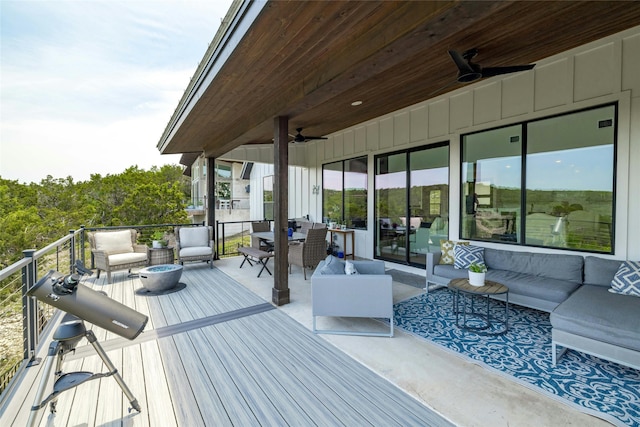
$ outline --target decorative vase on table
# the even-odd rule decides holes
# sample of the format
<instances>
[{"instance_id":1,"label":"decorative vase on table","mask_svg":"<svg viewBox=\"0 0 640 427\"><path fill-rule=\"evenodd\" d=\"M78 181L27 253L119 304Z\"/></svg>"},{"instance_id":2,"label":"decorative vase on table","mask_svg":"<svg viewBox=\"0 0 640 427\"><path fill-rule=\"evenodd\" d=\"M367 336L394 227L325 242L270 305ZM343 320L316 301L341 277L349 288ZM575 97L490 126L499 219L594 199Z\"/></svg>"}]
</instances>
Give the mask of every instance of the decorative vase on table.
<instances>
[{"instance_id":1,"label":"decorative vase on table","mask_svg":"<svg viewBox=\"0 0 640 427\"><path fill-rule=\"evenodd\" d=\"M473 286L478 286L476 287L484 286L485 282L485 272L477 272L469 271L469 284Z\"/></svg>"},{"instance_id":2,"label":"decorative vase on table","mask_svg":"<svg viewBox=\"0 0 640 427\"><path fill-rule=\"evenodd\" d=\"M484 286L485 282L485 275L487 268L485 264L477 262L472 262L468 269L469 271L469 284L473 286Z\"/></svg>"}]
</instances>

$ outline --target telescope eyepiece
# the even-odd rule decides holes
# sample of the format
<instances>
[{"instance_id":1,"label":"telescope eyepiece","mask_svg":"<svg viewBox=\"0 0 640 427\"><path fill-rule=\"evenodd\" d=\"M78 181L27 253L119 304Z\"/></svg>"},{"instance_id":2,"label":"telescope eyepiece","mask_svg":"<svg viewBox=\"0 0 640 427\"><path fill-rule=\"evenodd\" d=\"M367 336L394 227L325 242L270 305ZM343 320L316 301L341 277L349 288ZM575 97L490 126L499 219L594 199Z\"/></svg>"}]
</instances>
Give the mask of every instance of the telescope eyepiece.
<instances>
[{"instance_id":1,"label":"telescope eyepiece","mask_svg":"<svg viewBox=\"0 0 640 427\"><path fill-rule=\"evenodd\" d=\"M73 293L76 289L78 285L79 281L79 276L76 274L71 274L66 276L58 278L57 282L52 286L54 292L59 295L68 295Z\"/></svg>"}]
</instances>

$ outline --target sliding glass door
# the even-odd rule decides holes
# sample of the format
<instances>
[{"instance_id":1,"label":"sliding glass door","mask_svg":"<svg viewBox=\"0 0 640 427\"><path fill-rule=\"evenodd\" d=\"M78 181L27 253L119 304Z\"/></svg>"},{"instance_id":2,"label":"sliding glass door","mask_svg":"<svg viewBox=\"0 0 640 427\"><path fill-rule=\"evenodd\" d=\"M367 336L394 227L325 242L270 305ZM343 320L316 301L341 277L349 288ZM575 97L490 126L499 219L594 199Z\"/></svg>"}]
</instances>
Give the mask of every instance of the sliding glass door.
<instances>
[{"instance_id":1,"label":"sliding glass door","mask_svg":"<svg viewBox=\"0 0 640 427\"><path fill-rule=\"evenodd\" d=\"M424 266L426 262L425 253L439 249L439 240L448 236L448 202L449 198L448 179L449 144L438 144L432 146L377 156L375 160L375 195L376 215L375 256L380 259L419 266Z\"/></svg>"}]
</instances>

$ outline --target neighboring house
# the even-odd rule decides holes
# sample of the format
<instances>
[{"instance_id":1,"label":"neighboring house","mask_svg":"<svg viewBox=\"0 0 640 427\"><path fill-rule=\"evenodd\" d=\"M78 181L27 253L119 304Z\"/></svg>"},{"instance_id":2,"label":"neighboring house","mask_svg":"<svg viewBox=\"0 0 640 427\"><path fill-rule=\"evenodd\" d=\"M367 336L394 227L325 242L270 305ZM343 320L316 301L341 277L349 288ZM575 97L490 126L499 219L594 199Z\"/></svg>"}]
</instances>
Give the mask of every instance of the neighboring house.
<instances>
[{"instance_id":1,"label":"neighboring house","mask_svg":"<svg viewBox=\"0 0 640 427\"><path fill-rule=\"evenodd\" d=\"M217 160L214 166L216 187L213 200L218 221L246 221L250 219L250 186L249 173L252 162L240 162ZM180 162L186 165L185 174L191 178L191 199L187 207L187 212L192 223L198 223L206 221L206 211L208 206L207 171L207 159L203 156L194 157L183 156Z\"/></svg>"}]
</instances>

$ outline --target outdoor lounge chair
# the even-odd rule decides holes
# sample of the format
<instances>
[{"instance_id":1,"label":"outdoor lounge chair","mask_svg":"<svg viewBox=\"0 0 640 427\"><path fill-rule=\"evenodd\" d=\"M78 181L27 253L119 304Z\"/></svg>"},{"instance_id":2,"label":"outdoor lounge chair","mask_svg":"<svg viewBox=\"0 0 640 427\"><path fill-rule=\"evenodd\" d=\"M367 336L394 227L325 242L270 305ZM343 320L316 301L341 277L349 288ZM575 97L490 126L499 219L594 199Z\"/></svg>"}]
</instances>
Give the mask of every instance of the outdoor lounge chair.
<instances>
[{"instance_id":1,"label":"outdoor lounge chair","mask_svg":"<svg viewBox=\"0 0 640 427\"><path fill-rule=\"evenodd\" d=\"M178 261L182 266L187 261L205 261L209 263L211 268L213 268L214 247L213 234L213 228L210 226L198 227L176 227L175 232Z\"/></svg>"},{"instance_id":2,"label":"outdoor lounge chair","mask_svg":"<svg viewBox=\"0 0 640 427\"><path fill-rule=\"evenodd\" d=\"M111 284L111 271L128 269L131 273L131 268L148 266L148 249L146 245L137 245L137 231L132 229L124 229L126 230L89 232L88 236L96 270L98 279L101 271L105 271L107 275L107 283Z\"/></svg>"}]
</instances>

